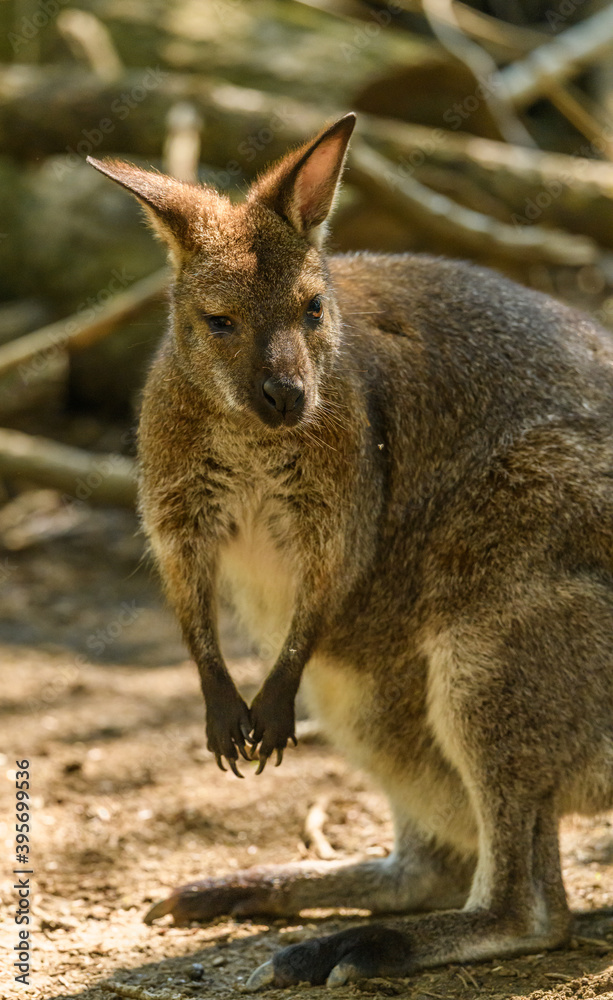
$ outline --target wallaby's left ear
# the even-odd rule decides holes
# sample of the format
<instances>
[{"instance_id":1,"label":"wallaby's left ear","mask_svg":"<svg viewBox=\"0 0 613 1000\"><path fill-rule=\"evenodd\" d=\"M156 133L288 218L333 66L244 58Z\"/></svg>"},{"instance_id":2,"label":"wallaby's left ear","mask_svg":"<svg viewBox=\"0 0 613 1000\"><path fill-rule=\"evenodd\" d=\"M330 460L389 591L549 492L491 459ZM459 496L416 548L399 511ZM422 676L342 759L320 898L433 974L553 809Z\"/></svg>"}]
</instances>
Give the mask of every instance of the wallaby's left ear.
<instances>
[{"instance_id":1,"label":"wallaby's left ear","mask_svg":"<svg viewBox=\"0 0 613 1000\"><path fill-rule=\"evenodd\" d=\"M209 190L199 185L185 183L155 171L143 169L127 162L114 159L98 160L88 155L87 162L136 196L145 210L148 221L156 233L167 245L173 265L179 267L184 259L195 249L198 234L205 222L207 198L212 194Z\"/></svg>"},{"instance_id":2,"label":"wallaby's left ear","mask_svg":"<svg viewBox=\"0 0 613 1000\"><path fill-rule=\"evenodd\" d=\"M315 243L320 244L325 232L324 223L332 208L335 199L348 145L357 117L351 112L322 132L317 137L286 156L259 179L252 187L249 193L249 200L265 204L291 223L298 232L304 233Z\"/></svg>"}]
</instances>

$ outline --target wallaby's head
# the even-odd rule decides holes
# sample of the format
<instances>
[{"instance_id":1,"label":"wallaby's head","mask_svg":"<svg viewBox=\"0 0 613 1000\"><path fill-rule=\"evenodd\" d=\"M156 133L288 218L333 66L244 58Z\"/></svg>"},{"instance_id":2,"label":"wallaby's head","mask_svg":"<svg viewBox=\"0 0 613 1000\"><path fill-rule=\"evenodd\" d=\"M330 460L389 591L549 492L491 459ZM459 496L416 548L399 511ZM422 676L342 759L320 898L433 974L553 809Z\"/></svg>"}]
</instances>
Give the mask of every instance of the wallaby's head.
<instances>
[{"instance_id":1,"label":"wallaby's head","mask_svg":"<svg viewBox=\"0 0 613 1000\"><path fill-rule=\"evenodd\" d=\"M175 273L173 292L173 333L184 370L207 398L226 411L251 415L271 427L294 426L317 413L322 383L331 367L338 341L340 322L322 249L326 221L333 204L355 116L351 113L281 160L253 184L244 203L236 205L210 187L187 183L119 161L87 159L91 164L135 194L145 208L153 228L167 244Z\"/></svg>"}]
</instances>

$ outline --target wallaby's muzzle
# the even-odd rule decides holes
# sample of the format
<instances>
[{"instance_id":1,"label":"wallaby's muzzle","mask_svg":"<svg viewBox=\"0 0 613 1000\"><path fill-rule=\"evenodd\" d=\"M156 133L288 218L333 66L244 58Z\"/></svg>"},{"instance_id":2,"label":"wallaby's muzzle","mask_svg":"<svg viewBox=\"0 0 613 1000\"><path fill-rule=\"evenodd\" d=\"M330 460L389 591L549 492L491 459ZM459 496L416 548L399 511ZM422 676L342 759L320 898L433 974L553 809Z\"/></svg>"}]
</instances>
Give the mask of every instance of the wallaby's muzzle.
<instances>
[{"instance_id":1,"label":"wallaby's muzzle","mask_svg":"<svg viewBox=\"0 0 613 1000\"><path fill-rule=\"evenodd\" d=\"M259 395L257 409L264 422L270 426L295 426L299 421L304 411L305 403L305 389L303 379L272 375L262 379L259 386Z\"/></svg>"}]
</instances>

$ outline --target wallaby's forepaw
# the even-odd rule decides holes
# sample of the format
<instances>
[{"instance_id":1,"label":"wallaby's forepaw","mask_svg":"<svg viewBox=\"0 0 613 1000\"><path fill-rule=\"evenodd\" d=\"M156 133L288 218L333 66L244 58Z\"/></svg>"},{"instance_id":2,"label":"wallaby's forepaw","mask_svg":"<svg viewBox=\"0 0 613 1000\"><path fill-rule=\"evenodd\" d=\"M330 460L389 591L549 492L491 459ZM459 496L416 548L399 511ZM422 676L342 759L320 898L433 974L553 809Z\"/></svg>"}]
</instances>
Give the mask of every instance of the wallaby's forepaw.
<instances>
[{"instance_id":1,"label":"wallaby's forepaw","mask_svg":"<svg viewBox=\"0 0 613 1000\"><path fill-rule=\"evenodd\" d=\"M281 764L284 750L291 740L296 747L294 695L288 696L284 691L276 691L265 684L254 700L250 710L252 733L250 740L253 750L258 749L259 765L256 774L261 774L270 756L276 751L275 767Z\"/></svg>"},{"instance_id":2,"label":"wallaby's forepaw","mask_svg":"<svg viewBox=\"0 0 613 1000\"><path fill-rule=\"evenodd\" d=\"M193 922L208 922L220 916L248 916L258 913L275 913L273 902L278 891L273 883L267 884L262 869L253 868L247 873L207 879L185 885L175 889L169 897L156 903L145 915L144 922L149 924L166 915L171 915L176 926L185 926Z\"/></svg>"},{"instance_id":3,"label":"wallaby's forepaw","mask_svg":"<svg viewBox=\"0 0 613 1000\"><path fill-rule=\"evenodd\" d=\"M245 986L253 991L269 986L284 988L304 981L316 985L340 986L350 981L384 975L399 976L406 975L410 968L410 943L407 934L378 925L366 925L352 928L330 936L312 939L283 949L275 955L273 959L256 969Z\"/></svg>"},{"instance_id":4,"label":"wallaby's forepaw","mask_svg":"<svg viewBox=\"0 0 613 1000\"><path fill-rule=\"evenodd\" d=\"M245 703L235 689L229 687L219 699L207 694L207 722L206 727L208 748L215 756L219 768L225 772L224 757L233 773L239 778L243 777L236 765L239 753L247 762L252 759L246 744L252 728L249 711Z\"/></svg>"}]
</instances>

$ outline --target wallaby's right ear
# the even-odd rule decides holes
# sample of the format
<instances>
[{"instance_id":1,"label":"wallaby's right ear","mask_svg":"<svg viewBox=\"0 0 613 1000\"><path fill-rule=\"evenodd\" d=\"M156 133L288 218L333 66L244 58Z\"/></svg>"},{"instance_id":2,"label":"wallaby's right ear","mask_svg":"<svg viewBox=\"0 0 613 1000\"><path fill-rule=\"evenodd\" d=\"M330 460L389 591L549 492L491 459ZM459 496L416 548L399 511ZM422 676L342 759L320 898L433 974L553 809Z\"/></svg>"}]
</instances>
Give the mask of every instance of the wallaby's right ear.
<instances>
[{"instance_id":1,"label":"wallaby's right ear","mask_svg":"<svg viewBox=\"0 0 613 1000\"><path fill-rule=\"evenodd\" d=\"M277 164L268 170L250 189L249 199L267 205L315 244L320 245L324 237L326 220L334 204L345 159L348 144L357 118L353 113L349 113L298 149L288 154Z\"/></svg>"},{"instance_id":2,"label":"wallaby's right ear","mask_svg":"<svg viewBox=\"0 0 613 1000\"><path fill-rule=\"evenodd\" d=\"M87 162L135 195L145 210L148 220L157 234L168 246L173 263L178 266L182 261L196 247L196 234L201 230L204 213L205 189L197 185L185 183L163 174L143 169L123 161L112 159L98 160L88 155Z\"/></svg>"}]
</instances>

